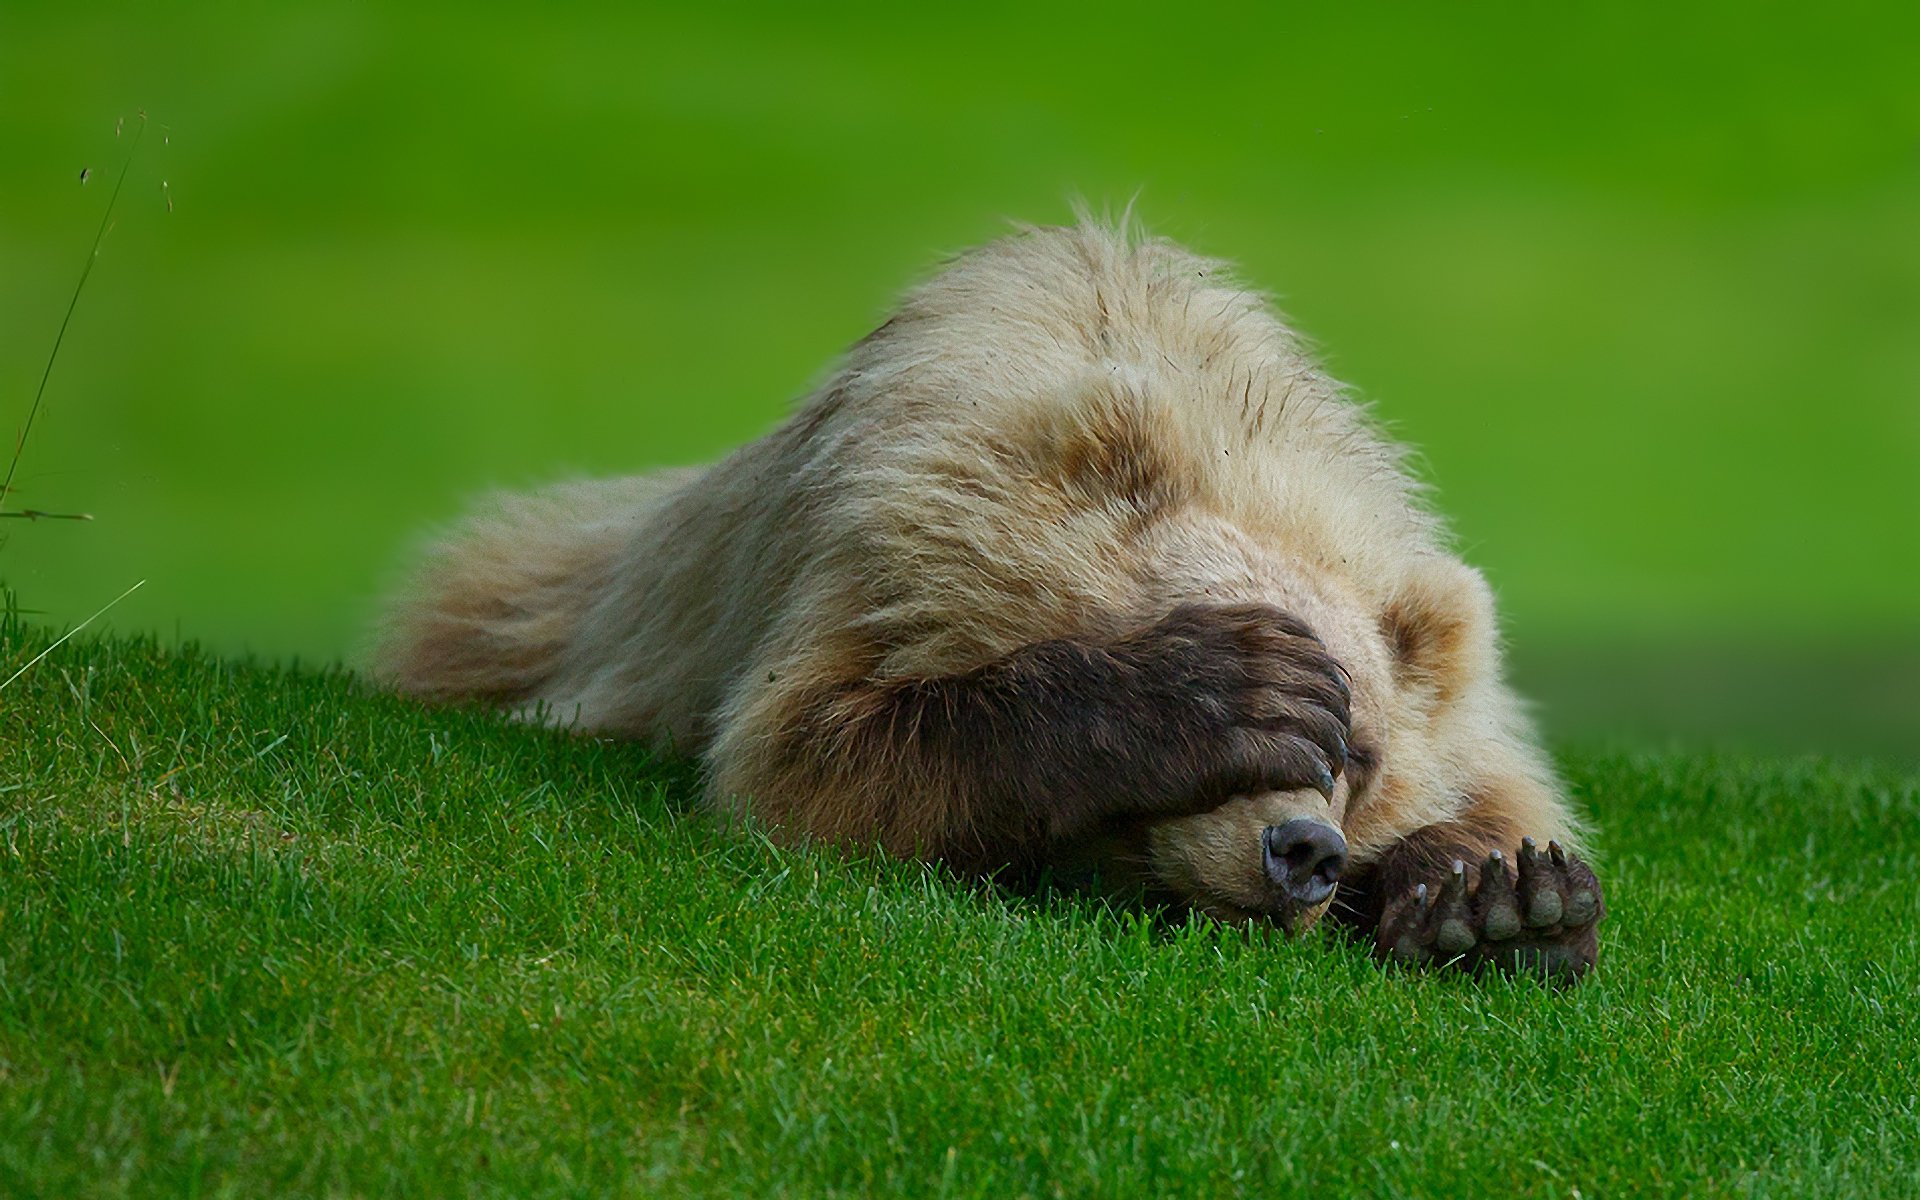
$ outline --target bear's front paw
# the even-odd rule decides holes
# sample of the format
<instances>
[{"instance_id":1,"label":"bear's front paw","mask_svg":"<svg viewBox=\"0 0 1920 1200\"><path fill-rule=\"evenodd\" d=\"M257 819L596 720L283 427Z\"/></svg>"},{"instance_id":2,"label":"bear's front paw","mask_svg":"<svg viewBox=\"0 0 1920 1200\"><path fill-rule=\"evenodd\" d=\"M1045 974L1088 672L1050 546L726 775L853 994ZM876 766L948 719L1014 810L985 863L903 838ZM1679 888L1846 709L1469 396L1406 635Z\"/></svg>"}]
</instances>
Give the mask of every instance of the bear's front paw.
<instances>
[{"instance_id":1,"label":"bear's front paw","mask_svg":"<svg viewBox=\"0 0 1920 1200\"><path fill-rule=\"evenodd\" d=\"M1444 876L1421 882L1386 906L1375 938L1379 949L1393 959L1417 964L1456 965L1473 971L1490 966L1511 973L1524 971L1571 983L1593 967L1598 957L1597 926L1605 911L1602 888L1587 864L1552 841L1542 856L1532 839L1524 839L1514 872L1497 849L1476 869L1456 858Z\"/></svg>"},{"instance_id":2,"label":"bear's front paw","mask_svg":"<svg viewBox=\"0 0 1920 1200\"><path fill-rule=\"evenodd\" d=\"M1139 688L1151 700L1154 717L1168 726L1170 747L1195 759L1188 809L1201 812L1236 794L1314 789L1330 798L1347 763L1351 697L1346 671L1309 627L1290 614L1264 604L1195 604L1178 607L1147 634L1148 664Z\"/></svg>"}]
</instances>

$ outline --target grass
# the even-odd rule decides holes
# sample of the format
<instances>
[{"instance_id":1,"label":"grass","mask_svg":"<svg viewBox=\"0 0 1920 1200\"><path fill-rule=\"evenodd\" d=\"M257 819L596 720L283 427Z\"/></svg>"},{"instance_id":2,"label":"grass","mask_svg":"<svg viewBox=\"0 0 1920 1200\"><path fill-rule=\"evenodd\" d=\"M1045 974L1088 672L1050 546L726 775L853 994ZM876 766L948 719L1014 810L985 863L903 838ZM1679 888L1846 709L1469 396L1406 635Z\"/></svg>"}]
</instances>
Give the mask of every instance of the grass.
<instances>
[{"instance_id":1,"label":"grass","mask_svg":"<svg viewBox=\"0 0 1920 1200\"><path fill-rule=\"evenodd\" d=\"M1073 898L1017 899L913 865L783 850L692 812L689 769L626 744L586 741L371 694L347 674L244 665L143 640L74 640L0 694L0 1194L184 1194L1218 1195L1309 1188L1317 1195L1888 1195L1920 1189L1919 784L1908 774L1836 763L1590 750L1564 764L1599 825L1612 906L1602 970L1574 992L1387 971L1340 942L1165 923ZM7 674L50 639L12 622L0 642Z\"/></svg>"},{"instance_id":2,"label":"grass","mask_svg":"<svg viewBox=\"0 0 1920 1200\"><path fill-rule=\"evenodd\" d=\"M460 12L376 19L316 0L264 17L26 7L5 22L0 324L32 333L65 271L77 147L137 96L183 115L184 146L136 174L134 220L172 211L171 173L192 199L164 238L123 239L126 289L77 332L59 420L36 432L50 360L17 433L45 452L0 503L98 500L100 527L45 536L14 510L1 569L59 621L77 618L138 575L158 580L144 625L184 620L219 648L337 653L395 543L462 492L567 466L604 471L711 455L756 432L933 252L997 233L996 213L1057 217L1064 194L1147 195L1161 228L1244 260L1426 452L1464 531L1524 622L1549 629L1716 629L1736 610L1779 645L1804 627L1848 629L1888 680L1887 629L1911 633L1912 562L1884 550L1908 517L1915 263L1910 92L1898 38L1717 17L1649 39L1638 15L1545 30L1500 13L1485 28L1278 17L1231 40L1284 48L1284 71L1220 70L1221 23L1183 16L1179 31L1018 14L1028 41L1009 46L1000 14L961 24L683 15L667 22ZM342 672L261 667L141 640L56 641L0 620L0 1194L669 1194L1204 1195L1308 1188L1318 1194L1775 1195L1920 1193L1917 778L1833 761L1583 749L1564 764L1600 824L1613 906L1603 971L1575 993L1385 971L1349 945L1143 917L1070 897L1016 898L918 866L784 850L698 815L686 764L370 694ZM1821 704L1767 653L1758 707L1884 714L1856 743L1910 748L1910 706L1862 703L1862 677L1810 643L1801 653L1837 681ZM26 361L0 355L0 393L27 395Z\"/></svg>"}]
</instances>

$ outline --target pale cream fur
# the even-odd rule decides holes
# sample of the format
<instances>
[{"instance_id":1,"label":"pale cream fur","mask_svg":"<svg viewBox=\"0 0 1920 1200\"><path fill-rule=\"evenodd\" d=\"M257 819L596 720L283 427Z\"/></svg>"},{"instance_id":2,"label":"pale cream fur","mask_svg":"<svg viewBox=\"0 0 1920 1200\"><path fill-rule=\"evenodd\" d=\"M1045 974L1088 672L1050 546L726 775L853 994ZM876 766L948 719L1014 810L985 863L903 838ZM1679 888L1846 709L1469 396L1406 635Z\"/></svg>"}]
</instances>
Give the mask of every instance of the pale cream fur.
<instances>
[{"instance_id":1,"label":"pale cream fur","mask_svg":"<svg viewBox=\"0 0 1920 1200\"><path fill-rule=\"evenodd\" d=\"M1355 734L1378 745L1382 766L1361 796L1263 798L1159 827L1149 852L1157 873L1229 912L1254 909L1261 891L1258 828L1307 802L1341 824L1361 863L1416 829L1488 804L1519 834L1572 841L1577 828L1500 668L1491 597L1481 577L1458 561L1403 465L1402 454L1309 358L1296 335L1217 263L1124 230L1086 222L1076 227L1026 229L951 262L859 345L783 427L709 468L635 480L574 484L502 505L442 546L391 625L376 666L397 688L432 697L479 695L583 729L669 742L708 763L716 802L741 802L774 827L908 852L966 814L920 812L910 784L883 790L857 777L797 782L783 757L803 701L854 681L937 677L971 670L1028 644L1120 620L1145 627L1185 600L1260 600L1297 614L1353 674ZM1075 467L1118 427L1138 436L1144 495L1108 497L1111 476Z\"/></svg>"}]
</instances>

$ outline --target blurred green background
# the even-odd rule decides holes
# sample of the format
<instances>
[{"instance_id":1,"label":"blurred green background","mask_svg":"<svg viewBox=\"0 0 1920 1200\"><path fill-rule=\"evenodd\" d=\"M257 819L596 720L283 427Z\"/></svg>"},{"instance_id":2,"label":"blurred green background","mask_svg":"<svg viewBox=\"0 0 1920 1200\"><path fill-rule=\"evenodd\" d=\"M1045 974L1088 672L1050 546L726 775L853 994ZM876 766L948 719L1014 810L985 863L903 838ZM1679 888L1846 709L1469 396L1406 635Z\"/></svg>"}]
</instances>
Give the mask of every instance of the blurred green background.
<instances>
[{"instance_id":1,"label":"blurred green background","mask_svg":"<svg viewBox=\"0 0 1920 1200\"><path fill-rule=\"evenodd\" d=\"M1063 220L1072 197L1136 206L1150 228L1238 262L1414 444L1467 553L1499 588L1519 669L1558 729L1727 734L1874 752L1920 747L1920 20L1911 4L1764 13L1750 6L1170 6L1080 14L1013 4L952 7L688 6L8 3L0 12L0 419L18 429L128 141L113 128L144 108L151 124L6 506L93 512L92 524L0 521L0 578L49 623L77 622L140 578L149 582L106 620L244 652L325 660L351 653L411 542L488 487L705 459L760 433L939 256L998 234L1006 219Z\"/></svg>"}]
</instances>

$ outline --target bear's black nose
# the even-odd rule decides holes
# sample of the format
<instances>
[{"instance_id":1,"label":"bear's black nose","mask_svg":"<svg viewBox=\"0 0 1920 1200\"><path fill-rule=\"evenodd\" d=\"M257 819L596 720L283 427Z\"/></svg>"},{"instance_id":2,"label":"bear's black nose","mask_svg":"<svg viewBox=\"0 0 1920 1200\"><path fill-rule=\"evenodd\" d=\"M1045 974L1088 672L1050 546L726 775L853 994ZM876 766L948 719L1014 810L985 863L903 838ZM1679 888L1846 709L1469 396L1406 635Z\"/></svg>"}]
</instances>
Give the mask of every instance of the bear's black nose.
<instances>
[{"instance_id":1,"label":"bear's black nose","mask_svg":"<svg viewBox=\"0 0 1920 1200\"><path fill-rule=\"evenodd\" d=\"M1268 876L1288 899L1304 907L1317 905L1329 898L1347 862L1348 846L1340 831L1327 822L1308 818L1295 818L1281 825L1266 827L1264 839L1264 864Z\"/></svg>"}]
</instances>

